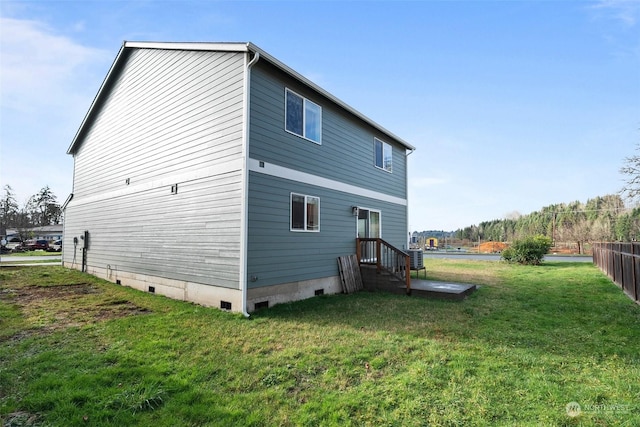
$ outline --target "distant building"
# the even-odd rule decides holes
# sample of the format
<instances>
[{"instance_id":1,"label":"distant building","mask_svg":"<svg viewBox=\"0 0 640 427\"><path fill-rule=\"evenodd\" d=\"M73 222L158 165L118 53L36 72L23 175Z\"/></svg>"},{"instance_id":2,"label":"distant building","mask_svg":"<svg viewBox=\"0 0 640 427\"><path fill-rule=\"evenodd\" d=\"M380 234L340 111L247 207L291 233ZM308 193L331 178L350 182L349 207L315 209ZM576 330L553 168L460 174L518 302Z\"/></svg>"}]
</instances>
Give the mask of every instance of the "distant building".
<instances>
[{"instance_id":1,"label":"distant building","mask_svg":"<svg viewBox=\"0 0 640 427\"><path fill-rule=\"evenodd\" d=\"M21 237L21 230L23 239L45 239L51 242L52 241L61 240L63 236L63 224L57 224L53 225L43 226L21 229L6 229L6 239L9 240L15 237Z\"/></svg>"},{"instance_id":2,"label":"distant building","mask_svg":"<svg viewBox=\"0 0 640 427\"><path fill-rule=\"evenodd\" d=\"M427 237L425 240L425 249L431 250L435 250L438 249L438 239L434 237Z\"/></svg>"}]
</instances>

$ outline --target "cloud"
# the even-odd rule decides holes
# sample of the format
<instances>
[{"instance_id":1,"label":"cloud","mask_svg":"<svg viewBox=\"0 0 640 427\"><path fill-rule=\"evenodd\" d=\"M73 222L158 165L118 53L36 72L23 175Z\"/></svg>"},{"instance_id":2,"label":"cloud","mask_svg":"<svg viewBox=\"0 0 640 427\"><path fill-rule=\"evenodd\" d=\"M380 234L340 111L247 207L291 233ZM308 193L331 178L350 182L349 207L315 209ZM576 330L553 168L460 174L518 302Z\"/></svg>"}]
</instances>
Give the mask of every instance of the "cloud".
<instances>
[{"instance_id":1,"label":"cloud","mask_svg":"<svg viewBox=\"0 0 640 427\"><path fill-rule=\"evenodd\" d=\"M627 27L634 27L640 19L640 3L636 0L602 0L590 7L591 9L602 12L608 18L612 18L622 23Z\"/></svg>"},{"instance_id":2,"label":"cloud","mask_svg":"<svg viewBox=\"0 0 640 427\"><path fill-rule=\"evenodd\" d=\"M70 96L74 95L74 87L78 87L77 80L86 71L87 67L93 66L96 62L100 63L113 55L104 51L79 45L69 38L56 34L44 24L31 20L22 20L2 17L0 21L0 74L2 78L2 84L0 88L0 96L2 107L25 112L32 111L42 105L48 106L61 104Z\"/></svg>"},{"instance_id":3,"label":"cloud","mask_svg":"<svg viewBox=\"0 0 640 427\"><path fill-rule=\"evenodd\" d=\"M0 17L0 140L2 153L0 173L2 183L12 185L20 201L46 185L50 186L59 199L63 199L71 187L72 159L65 152L113 59L113 53L83 45L66 36L58 29L54 29L38 21ZM24 170L34 164L41 173L25 175Z\"/></svg>"}]
</instances>

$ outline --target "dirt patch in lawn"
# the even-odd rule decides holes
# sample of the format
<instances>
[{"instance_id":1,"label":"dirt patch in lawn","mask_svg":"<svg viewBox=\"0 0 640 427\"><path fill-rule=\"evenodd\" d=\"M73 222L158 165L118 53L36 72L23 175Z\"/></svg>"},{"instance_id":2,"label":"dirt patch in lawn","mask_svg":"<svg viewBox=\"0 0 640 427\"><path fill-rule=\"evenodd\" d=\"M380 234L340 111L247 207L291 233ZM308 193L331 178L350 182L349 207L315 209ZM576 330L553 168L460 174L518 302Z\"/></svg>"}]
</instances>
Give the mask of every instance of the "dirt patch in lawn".
<instances>
[{"instance_id":1,"label":"dirt patch in lawn","mask_svg":"<svg viewBox=\"0 0 640 427\"><path fill-rule=\"evenodd\" d=\"M15 289L0 289L0 299L18 306L26 320L38 330L42 332L52 331L70 327L78 327L103 321L134 315L146 314L150 311L127 300L108 295L98 286L85 283L50 286L26 286Z\"/></svg>"}]
</instances>

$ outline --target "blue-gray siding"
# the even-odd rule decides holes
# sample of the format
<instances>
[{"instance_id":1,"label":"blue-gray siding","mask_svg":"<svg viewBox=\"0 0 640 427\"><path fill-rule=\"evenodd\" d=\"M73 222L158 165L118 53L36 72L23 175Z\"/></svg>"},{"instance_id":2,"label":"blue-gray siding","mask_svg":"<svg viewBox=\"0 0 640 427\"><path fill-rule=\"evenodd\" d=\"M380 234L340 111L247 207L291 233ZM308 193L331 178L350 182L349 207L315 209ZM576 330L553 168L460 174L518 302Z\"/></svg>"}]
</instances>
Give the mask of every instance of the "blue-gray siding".
<instances>
[{"instance_id":1,"label":"blue-gray siding","mask_svg":"<svg viewBox=\"0 0 640 427\"><path fill-rule=\"evenodd\" d=\"M302 184L282 178L251 172L249 182L249 219L248 258L247 273L249 278L257 276L258 280L248 283L251 288L338 275L337 257L355 253L355 242L357 231L356 217L352 215L351 206L360 206L381 211L382 237L400 249L406 246L406 206L377 200L307 184ZM290 196L291 192L320 197L320 232L298 232L290 231Z\"/></svg>"},{"instance_id":2,"label":"blue-gray siding","mask_svg":"<svg viewBox=\"0 0 640 427\"><path fill-rule=\"evenodd\" d=\"M89 270L93 268L132 272L233 288L240 288L240 222L242 202L243 162L242 157L244 53L233 53L132 49L121 69L117 70L106 99L101 100L75 155L74 197L67 207L65 218L64 262L78 265L82 261L79 248L74 251L73 237L85 230L90 231ZM178 184L178 194L170 193L173 184Z\"/></svg>"},{"instance_id":3,"label":"blue-gray siding","mask_svg":"<svg viewBox=\"0 0 640 427\"><path fill-rule=\"evenodd\" d=\"M406 199L406 150L398 143L315 94L281 73L274 72L274 68L259 62L252 72L251 105L251 137L249 147L249 154L251 158L306 172ZM322 107L322 144L319 145L284 131L285 86L308 98ZM377 137L393 146L393 172L389 173L374 166L374 137Z\"/></svg>"},{"instance_id":4,"label":"blue-gray siding","mask_svg":"<svg viewBox=\"0 0 640 427\"><path fill-rule=\"evenodd\" d=\"M251 158L368 190L406 200L406 150L402 145L351 115L272 67L259 62L252 71L250 136L249 153ZM250 288L338 275L336 257L354 253L358 222L350 210L353 205L381 211L382 238L399 248L405 248L407 239L407 217L405 204L388 202L373 198L258 173L251 171L249 182L249 219L247 276L258 280L248 282ZM285 86L306 97L322 107L322 145L316 144L285 131ZM320 197L320 233L290 232L290 192ZM389 173L374 166L374 137L393 145L393 172Z\"/></svg>"},{"instance_id":5,"label":"blue-gray siding","mask_svg":"<svg viewBox=\"0 0 640 427\"><path fill-rule=\"evenodd\" d=\"M247 277L251 288L338 275L337 256L354 253L357 222L350 209L353 205L381 211L382 238L402 249L407 241L406 192L406 162L405 147L262 60L252 69L249 147L249 158L308 174L312 182L301 183L284 177L246 170L243 155L243 130L245 53L148 49L129 49L114 71L104 98L98 100L74 150L74 197L66 209L64 263L79 266L83 255L72 239L89 230L88 270L109 268L112 273L123 271L239 289L242 285L240 276L242 255L241 228L244 179L248 179ZM321 146L284 131L284 97L286 86L322 106L323 124ZM320 197L320 233L303 233L290 231L290 192ZM374 167L374 137L393 145L393 174ZM332 188L322 178L349 185L349 190ZM171 194L171 186L178 184L177 194Z\"/></svg>"}]
</instances>

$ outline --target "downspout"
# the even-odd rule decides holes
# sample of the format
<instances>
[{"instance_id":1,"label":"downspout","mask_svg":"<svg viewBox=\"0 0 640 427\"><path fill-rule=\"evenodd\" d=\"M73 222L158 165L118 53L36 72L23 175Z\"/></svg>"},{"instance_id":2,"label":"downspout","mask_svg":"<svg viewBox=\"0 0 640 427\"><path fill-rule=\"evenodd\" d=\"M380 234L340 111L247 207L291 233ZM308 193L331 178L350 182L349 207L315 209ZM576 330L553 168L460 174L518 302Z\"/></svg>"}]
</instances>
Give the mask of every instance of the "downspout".
<instances>
[{"instance_id":1,"label":"downspout","mask_svg":"<svg viewBox=\"0 0 640 427\"><path fill-rule=\"evenodd\" d=\"M408 158L415 150L416 148L408 150L410 151L405 155L406 159L405 170L405 188L407 193L406 196L407 203L406 207L406 211L407 225L406 224L408 234L407 235L406 249L408 250L411 246L410 247L411 237L411 232L409 229L410 224L409 223L409 201L408 178Z\"/></svg>"},{"instance_id":2,"label":"downspout","mask_svg":"<svg viewBox=\"0 0 640 427\"><path fill-rule=\"evenodd\" d=\"M243 188L243 205L241 211L241 218L240 237L241 245L240 268L240 280L242 295L242 314L246 317L251 316L247 311L247 304L248 282L247 277L248 223L248 186L249 174L248 161L249 152L248 147L249 143L250 123L250 92L251 68L260 58L259 52L254 52L254 56L247 65L244 85L243 140Z\"/></svg>"}]
</instances>

